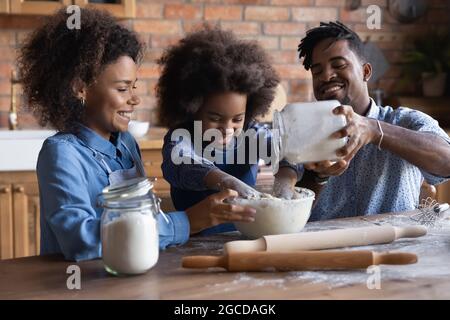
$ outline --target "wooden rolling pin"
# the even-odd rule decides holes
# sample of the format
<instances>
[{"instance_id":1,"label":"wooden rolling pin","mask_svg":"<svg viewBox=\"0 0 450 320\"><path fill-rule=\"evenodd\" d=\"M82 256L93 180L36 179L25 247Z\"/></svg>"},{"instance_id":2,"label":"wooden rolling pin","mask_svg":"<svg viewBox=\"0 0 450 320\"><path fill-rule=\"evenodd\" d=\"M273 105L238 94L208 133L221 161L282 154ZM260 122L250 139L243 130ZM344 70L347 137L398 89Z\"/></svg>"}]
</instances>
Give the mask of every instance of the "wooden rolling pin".
<instances>
[{"instance_id":1,"label":"wooden rolling pin","mask_svg":"<svg viewBox=\"0 0 450 320\"><path fill-rule=\"evenodd\" d=\"M309 251L287 252L253 252L231 253L220 256L187 256L182 258L182 266L185 268L201 268L220 267L232 272L247 271L271 271L275 270L282 271L323 270L358 269L380 264L397 264L399 265L417 263L417 256L411 253L395 252L379 253L366 250L360 250L358 251Z\"/></svg>"},{"instance_id":2,"label":"wooden rolling pin","mask_svg":"<svg viewBox=\"0 0 450 320\"><path fill-rule=\"evenodd\" d=\"M427 231L426 227L422 226L395 227L391 226L370 226L372 227L353 228L312 232L305 232L301 233L265 236L255 240L247 240L233 241L225 243L224 248L224 253L268 251L272 252L289 251L330 249L354 246L360 246L389 243L400 238L406 238L419 237L425 235Z\"/></svg>"}]
</instances>

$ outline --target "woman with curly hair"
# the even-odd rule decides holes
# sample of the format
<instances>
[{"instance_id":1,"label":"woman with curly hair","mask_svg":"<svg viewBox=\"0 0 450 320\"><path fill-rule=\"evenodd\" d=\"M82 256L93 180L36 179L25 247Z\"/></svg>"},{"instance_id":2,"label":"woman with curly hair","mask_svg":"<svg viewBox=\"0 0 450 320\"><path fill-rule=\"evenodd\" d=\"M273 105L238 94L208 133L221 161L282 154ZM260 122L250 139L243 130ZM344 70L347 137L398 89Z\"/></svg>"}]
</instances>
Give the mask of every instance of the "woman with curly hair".
<instances>
[{"instance_id":1,"label":"woman with curly hair","mask_svg":"<svg viewBox=\"0 0 450 320\"><path fill-rule=\"evenodd\" d=\"M177 210L183 210L194 205L209 195L224 189L233 190L234 194L244 197L257 197L261 195L254 189L258 168L258 160L261 154L260 141L264 141L269 155L271 150L271 135L269 129L255 121L255 117L267 113L274 98L275 90L280 80L263 49L257 43L237 39L232 32L206 26L200 30L189 34L177 44L168 49L159 60L162 72L157 85L157 93L160 123L171 129L165 137L162 168L165 179L171 184L171 196ZM254 220L254 213L248 208L227 204L221 212L216 211L208 217L202 216L190 216L191 221L197 221L199 226L198 230L203 234L235 230L231 222L238 221L250 222ZM289 198L293 196L292 190L302 171L302 166L292 166L285 162L281 162L274 186L275 195ZM211 144L207 144L202 137L214 137ZM251 144L258 145L255 156L252 152ZM240 152L245 155L240 163L236 163ZM248 140L238 138L251 131L255 134L247 134Z\"/></svg>"},{"instance_id":2,"label":"woman with curly hair","mask_svg":"<svg viewBox=\"0 0 450 320\"><path fill-rule=\"evenodd\" d=\"M100 222L102 210L96 206L96 198L106 186L145 175L137 143L127 131L131 116L140 101L135 93L137 68L143 56L143 46L134 33L117 23L113 17L106 12L90 9L81 9L81 29L69 29L66 25L68 16L64 8L48 18L45 24L33 32L22 47L18 62L25 95L28 103L42 124L54 127L59 132L46 140L40 152L37 167L40 194L41 216L41 254L63 253L67 260L84 260L101 257ZM206 214L194 208L186 210L190 215L185 212L173 212L168 215L168 222L158 216L159 241L161 250L169 245L181 244L187 241L190 229L189 216ZM219 197L228 197L229 191L203 201L203 206L215 210Z\"/></svg>"}]
</instances>

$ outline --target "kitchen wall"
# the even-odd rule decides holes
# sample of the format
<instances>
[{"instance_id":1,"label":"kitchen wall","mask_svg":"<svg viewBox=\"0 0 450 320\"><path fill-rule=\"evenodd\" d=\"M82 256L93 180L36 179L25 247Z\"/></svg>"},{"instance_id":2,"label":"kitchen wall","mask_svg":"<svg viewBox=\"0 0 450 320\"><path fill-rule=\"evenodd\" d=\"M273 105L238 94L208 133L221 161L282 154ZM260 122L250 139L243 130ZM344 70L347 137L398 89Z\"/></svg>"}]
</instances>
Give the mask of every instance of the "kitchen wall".
<instances>
[{"instance_id":1,"label":"kitchen wall","mask_svg":"<svg viewBox=\"0 0 450 320\"><path fill-rule=\"evenodd\" d=\"M401 72L399 65L403 52L409 46L408 37L423 32L434 26L449 26L450 21L449 14L449 0L429 0L429 9L426 16L411 24L400 24L387 13L387 0L362 0L360 8L352 11L346 8L346 0L137 0L137 18L123 22L137 31L148 44L148 53L140 70L139 93L142 98L141 108L138 114L139 119L155 121L155 108L154 87L159 74L155 61L167 46L174 43L187 32L205 22L218 23L224 28L233 30L242 37L259 41L272 57L274 65L283 79L282 83L288 95L288 101L304 101L312 99L312 94L310 76L299 63L296 49L299 41L307 29L318 25L320 21L340 20L354 29L366 40L375 41L383 51L391 66L379 83L379 87L385 90L388 95L400 91L397 85ZM39 25L39 17L12 16L0 15L0 128L7 127L7 118L10 105L10 71L14 64L15 52L28 32ZM382 8L382 22L380 30L368 30L366 24L367 16L366 7L374 3ZM37 127L36 120L21 107L18 120L20 129Z\"/></svg>"}]
</instances>

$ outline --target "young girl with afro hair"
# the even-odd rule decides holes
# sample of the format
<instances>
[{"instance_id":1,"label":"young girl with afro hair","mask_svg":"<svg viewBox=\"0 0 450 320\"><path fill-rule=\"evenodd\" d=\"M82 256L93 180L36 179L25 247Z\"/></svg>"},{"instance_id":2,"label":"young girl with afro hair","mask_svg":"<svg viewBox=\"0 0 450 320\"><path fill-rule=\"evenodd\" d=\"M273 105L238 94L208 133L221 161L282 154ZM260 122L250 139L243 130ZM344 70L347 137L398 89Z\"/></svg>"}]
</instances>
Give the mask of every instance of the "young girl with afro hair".
<instances>
[{"instance_id":1,"label":"young girl with afro hair","mask_svg":"<svg viewBox=\"0 0 450 320\"><path fill-rule=\"evenodd\" d=\"M230 190L230 197L258 197L261 195L254 189L258 168L258 160L261 155L261 139L267 147L266 151L269 156L271 149L271 133L267 127L255 121L256 117L267 113L274 98L279 79L264 50L255 42L240 40L231 31L224 31L216 27L205 27L188 35L179 42L168 49L159 60L162 71L157 86L157 93L160 124L171 128L164 139L162 168L165 179L171 184L171 196L176 209L181 210L198 204L202 199L221 190ZM250 208L229 204L227 200L222 198L223 210L215 212L209 216L192 216L189 221L196 221L202 234L230 231L235 230L232 221L252 222L254 218ZM274 189L275 196L293 197L292 189L302 172L302 168L282 161L279 166ZM246 136L257 138L244 140L239 138L248 131L255 134ZM244 161L238 162L239 152L245 153ZM252 155L252 144L257 146L256 155Z\"/></svg>"}]
</instances>

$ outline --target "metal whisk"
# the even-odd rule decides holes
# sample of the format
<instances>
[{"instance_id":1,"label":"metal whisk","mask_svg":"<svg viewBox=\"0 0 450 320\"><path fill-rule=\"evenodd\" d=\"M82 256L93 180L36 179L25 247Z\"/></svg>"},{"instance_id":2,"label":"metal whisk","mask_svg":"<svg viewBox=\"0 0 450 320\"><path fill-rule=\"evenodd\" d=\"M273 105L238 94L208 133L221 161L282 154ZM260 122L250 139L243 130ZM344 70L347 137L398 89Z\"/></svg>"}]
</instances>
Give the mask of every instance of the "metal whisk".
<instances>
[{"instance_id":1,"label":"metal whisk","mask_svg":"<svg viewBox=\"0 0 450 320\"><path fill-rule=\"evenodd\" d=\"M426 199L422 199L422 200L418 207L419 212L411 217L412 220L418 222L422 225L429 226L433 227L438 219L442 217L443 212L449 209L449 204L447 203L441 204L429 197Z\"/></svg>"}]
</instances>

